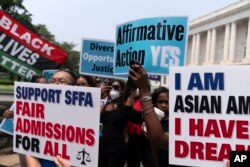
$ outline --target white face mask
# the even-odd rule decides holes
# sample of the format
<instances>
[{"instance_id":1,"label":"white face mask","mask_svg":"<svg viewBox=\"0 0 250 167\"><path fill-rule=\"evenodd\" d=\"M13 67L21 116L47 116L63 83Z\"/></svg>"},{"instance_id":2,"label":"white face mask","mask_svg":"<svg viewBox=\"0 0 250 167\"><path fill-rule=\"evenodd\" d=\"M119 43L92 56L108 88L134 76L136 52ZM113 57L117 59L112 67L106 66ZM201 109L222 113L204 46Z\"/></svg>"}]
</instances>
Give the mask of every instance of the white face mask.
<instances>
[{"instance_id":1,"label":"white face mask","mask_svg":"<svg viewBox=\"0 0 250 167\"><path fill-rule=\"evenodd\" d=\"M112 100L114 100L118 98L119 96L120 98L120 92L116 90L111 90L109 94Z\"/></svg>"}]
</instances>

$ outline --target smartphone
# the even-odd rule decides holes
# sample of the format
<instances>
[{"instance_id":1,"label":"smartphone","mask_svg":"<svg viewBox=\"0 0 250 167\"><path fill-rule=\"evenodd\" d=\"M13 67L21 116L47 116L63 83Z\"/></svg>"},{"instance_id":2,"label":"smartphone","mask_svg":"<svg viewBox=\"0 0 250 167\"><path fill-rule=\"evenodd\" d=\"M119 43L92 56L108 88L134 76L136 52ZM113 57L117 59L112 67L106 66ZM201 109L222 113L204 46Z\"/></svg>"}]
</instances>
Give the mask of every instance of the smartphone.
<instances>
[{"instance_id":1,"label":"smartphone","mask_svg":"<svg viewBox=\"0 0 250 167\"><path fill-rule=\"evenodd\" d=\"M131 77L128 77L127 84L130 88L135 89L136 89L136 87ZM141 66L141 65L138 61L134 60L131 60L130 63L130 68L132 68L132 65L137 64ZM136 68L132 69L136 72L138 72L138 69Z\"/></svg>"},{"instance_id":2,"label":"smartphone","mask_svg":"<svg viewBox=\"0 0 250 167\"><path fill-rule=\"evenodd\" d=\"M137 88L135 84L134 83L134 82L130 76L128 76L128 78L124 91L122 99L123 102L125 102L129 96L131 91L135 90ZM141 65L138 61L134 60L131 60L130 63L130 68L132 68L132 65L136 64ZM138 69L133 69L137 72L138 72Z\"/></svg>"},{"instance_id":3,"label":"smartphone","mask_svg":"<svg viewBox=\"0 0 250 167\"><path fill-rule=\"evenodd\" d=\"M130 63L130 68L132 68L132 65L136 64L141 66L141 65L138 61L134 60L131 60ZM138 72L138 69L137 68L133 69L137 72Z\"/></svg>"}]
</instances>

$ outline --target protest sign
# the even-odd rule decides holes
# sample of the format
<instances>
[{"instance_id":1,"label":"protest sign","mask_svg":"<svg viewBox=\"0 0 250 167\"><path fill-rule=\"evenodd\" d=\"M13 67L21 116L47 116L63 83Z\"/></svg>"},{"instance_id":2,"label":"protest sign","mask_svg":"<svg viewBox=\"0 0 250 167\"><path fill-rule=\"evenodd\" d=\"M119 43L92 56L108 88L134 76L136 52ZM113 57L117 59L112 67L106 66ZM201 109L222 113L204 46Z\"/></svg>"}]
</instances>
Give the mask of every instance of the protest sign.
<instances>
[{"instance_id":1,"label":"protest sign","mask_svg":"<svg viewBox=\"0 0 250 167\"><path fill-rule=\"evenodd\" d=\"M80 74L84 74L94 76L106 77L111 78L118 78L127 79L127 75L119 76L118 75L114 76L113 73L113 69L114 49L114 43L109 41L101 40L87 39L83 39L82 41L82 45L80 61L79 72Z\"/></svg>"},{"instance_id":2,"label":"protest sign","mask_svg":"<svg viewBox=\"0 0 250 167\"><path fill-rule=\"evenodd\" d=\"M43 70L43 75L48 81L49 82L50 82L52 75L58 70L56 69L52 69L50 70Z\"/></svg>"},{"instance_id":3,"label":"protest sign","mask_svg":"<svg viewBox=\"0 0 250 167\"><path fill-rule=\"evenodd\" d=\"M57 155L61 155L62 158L70 161L73 166L85 166L98 167L99 128L100 108L100 88L80 87L60 85L40 84L17 82L15 82L15 92L14 97L15 101L14 134L14 140L13 145L15 153L16 152L50 160Z\"/></svg>"},{"instance_id":4,"label":"protest sign","mask_svg":"<svg viewBox=\"0 0 250 167\"><path fill-rule=\"evenodd\" d=\"M154 81L161 81L161 76L159 75L148 75L148 79Z\"/></svg>"},{"instance_id":5,"label":"protest sign","mask_svg":"<svg viewBox=\"0 0 250 167\"><path fill-rule=\"evenodd\" d=\"M9 15L2 10L0 10L0 64L1 66L10 70L20 76L27 79L31 79L32 75L37 74L41 75L41 70L46 69L52 69L57 67L65 61L67 57L67 53L59 47L52 43L46 40L42 37L34 33L18 22Z\"/></svg>"},{"instance_id":6,"label":"protest sign","mask_svg":"<svg viewBox=\"0 0 250 167\"><path fill-rule=\"evenodd\" d=\"M170 98L169 149L169 160L170 164L174 164L190 166L209 167L207 166L225 167L224 159L229 159L230 155L230 151L243 150L250 150L249 137L250 105L249 87L250 79L246 75L246 71L250 71L250 66L213 66L209 67L170 67L170 74L171 81L170 86Z\"/></svg>"},{"instance_id":7,"label":"protest sign","mask_svg":"<svg viewBox=\"0 0 250 167\"><path fill-rule=\"evenodd\" d=\"M136 60L142 64L149 74L165 75L169 74L169 66L184 66L184 58L186 50L187 31L188 27L187 24L188 22L187 17L157 17L155 18L148 18L129 22L117 26L116 31L115 55L114 60L114 75L123 74L128 74L128 69L130 65L130 60Z\"/></svg>"},{"instance_id":8,"label":"protest sign","mask_svg":"<svg viewBox=\"0 0 250 167\"><path fill-rule=\"evenodd\" d=\"M4 118L1 123L0 126L0 131L1 131L10 135L13 135L13 118ZM10 108L8 109L13 112L14 110L14 104L12 104Z\"/></svg>"},{"instance_id":9,"label":"protest sign","mask_svg":"<svg viewBox=\"0 0 250 167\"><path fill-rule=\"evenodd\" d=\"M80 60L79 73L82 74L94 76L98 76L102 77L113 78L127 79L129 75L114 75L113 71L114 55L114 43L112 42L101 40L87 39L83 39L82 42L82 47ZM149 80L160 81L160 76L158 75L149 75Z\"/></svg>"}]
</instances>

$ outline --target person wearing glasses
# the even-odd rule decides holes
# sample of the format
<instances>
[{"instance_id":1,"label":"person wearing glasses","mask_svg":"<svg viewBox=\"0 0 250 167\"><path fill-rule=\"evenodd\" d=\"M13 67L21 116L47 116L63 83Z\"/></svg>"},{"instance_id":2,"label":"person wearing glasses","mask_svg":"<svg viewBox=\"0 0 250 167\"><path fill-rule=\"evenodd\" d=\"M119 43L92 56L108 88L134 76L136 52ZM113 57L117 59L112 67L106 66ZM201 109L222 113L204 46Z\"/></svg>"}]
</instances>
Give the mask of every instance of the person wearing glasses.
<instances>
[{"instance_id":1,"label":"person wearing glasses","mask_svg":"<svg viewBox=\"0 0 250 167\"><path fill-rule=\"evenodd\" d=\"M124 167L126 160L126 145L124 133L127 126L128 121L132 121L139 124L142 124L142 116L139 112L135 112L132 108L135 94L135 90L132 92L130 92L128 97L124 98L124 92L127 90L123 81L119 80L114 80L111 84L111 89L109 94L111 101L107 102L107 103L103 108L101 112L100 121L102 125L102 136L100 136L99 145L99 167Z\"/></svg>"},{"instance_id":2,"label":"person wearing glasses","mask_svg":"<svg viewBox=\"0 0 250 167\"><path fill-rule=\"evenodd\" d=\"M52 75L50 83L52 84L65 85L76 85L76 81L77 77L76 76L71 70L65 69L60 69L57 71Z\"/></svg>"},{"instance_id":3,"label":"person wearing glasses","mask_svg":"<svg viewBox=\"0 0 250 167\"><path fill-rule=\"evenodd\" d=\"M41 159L26 155L25 157L26 161L27 167L70 167L71 165L59 156L55 157L54 160L55 161L44 160L46 159ZM50 83L50 84L65 85L75 85L76 83L76 75L71 71L67 69L59 69L59 70L55 72L52 76Z\"/></svg>"}]
</instances>

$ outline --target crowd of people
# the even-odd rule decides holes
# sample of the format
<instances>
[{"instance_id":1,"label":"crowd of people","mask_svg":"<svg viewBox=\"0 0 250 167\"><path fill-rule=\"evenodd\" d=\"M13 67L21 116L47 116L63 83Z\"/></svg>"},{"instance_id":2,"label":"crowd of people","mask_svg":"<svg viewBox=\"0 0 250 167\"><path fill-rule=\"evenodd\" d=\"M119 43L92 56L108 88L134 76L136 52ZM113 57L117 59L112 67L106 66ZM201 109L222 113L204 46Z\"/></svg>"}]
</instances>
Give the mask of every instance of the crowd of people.
<instances>
[{"instance_id":1,"label":"crowd of people","mask_svg":"<svg viewBox=\"0 0 250 167\"><path fill-rule=\"evenodd\" d=\"M99 160L99 167L140 167L141 163L145 167L156 167L177 166L175 165L170 165L168 161L168 148L169 112L169 90L164 87L160 87L154 90L151 95L150 87L146 70L141 66L137 64L133 64L129 70L129 76L132 80L134 85L128 84L125 81L116 79L102 78L83 75L76 76L72 71L62 69L55 72L49 82L42 76L33 76L31 82L36 83L83 86L90 87L101 87L101 100L106 100L101 107L100 118ZM26 155L20 155L21 162L24 162L23 166L32 167L69 167L70 165L67 161L58 156L54 158L54 161L45 160ZM12 111L6 110L4 115L7 119L14 116Z\"/></svg>"}]
</instances>

